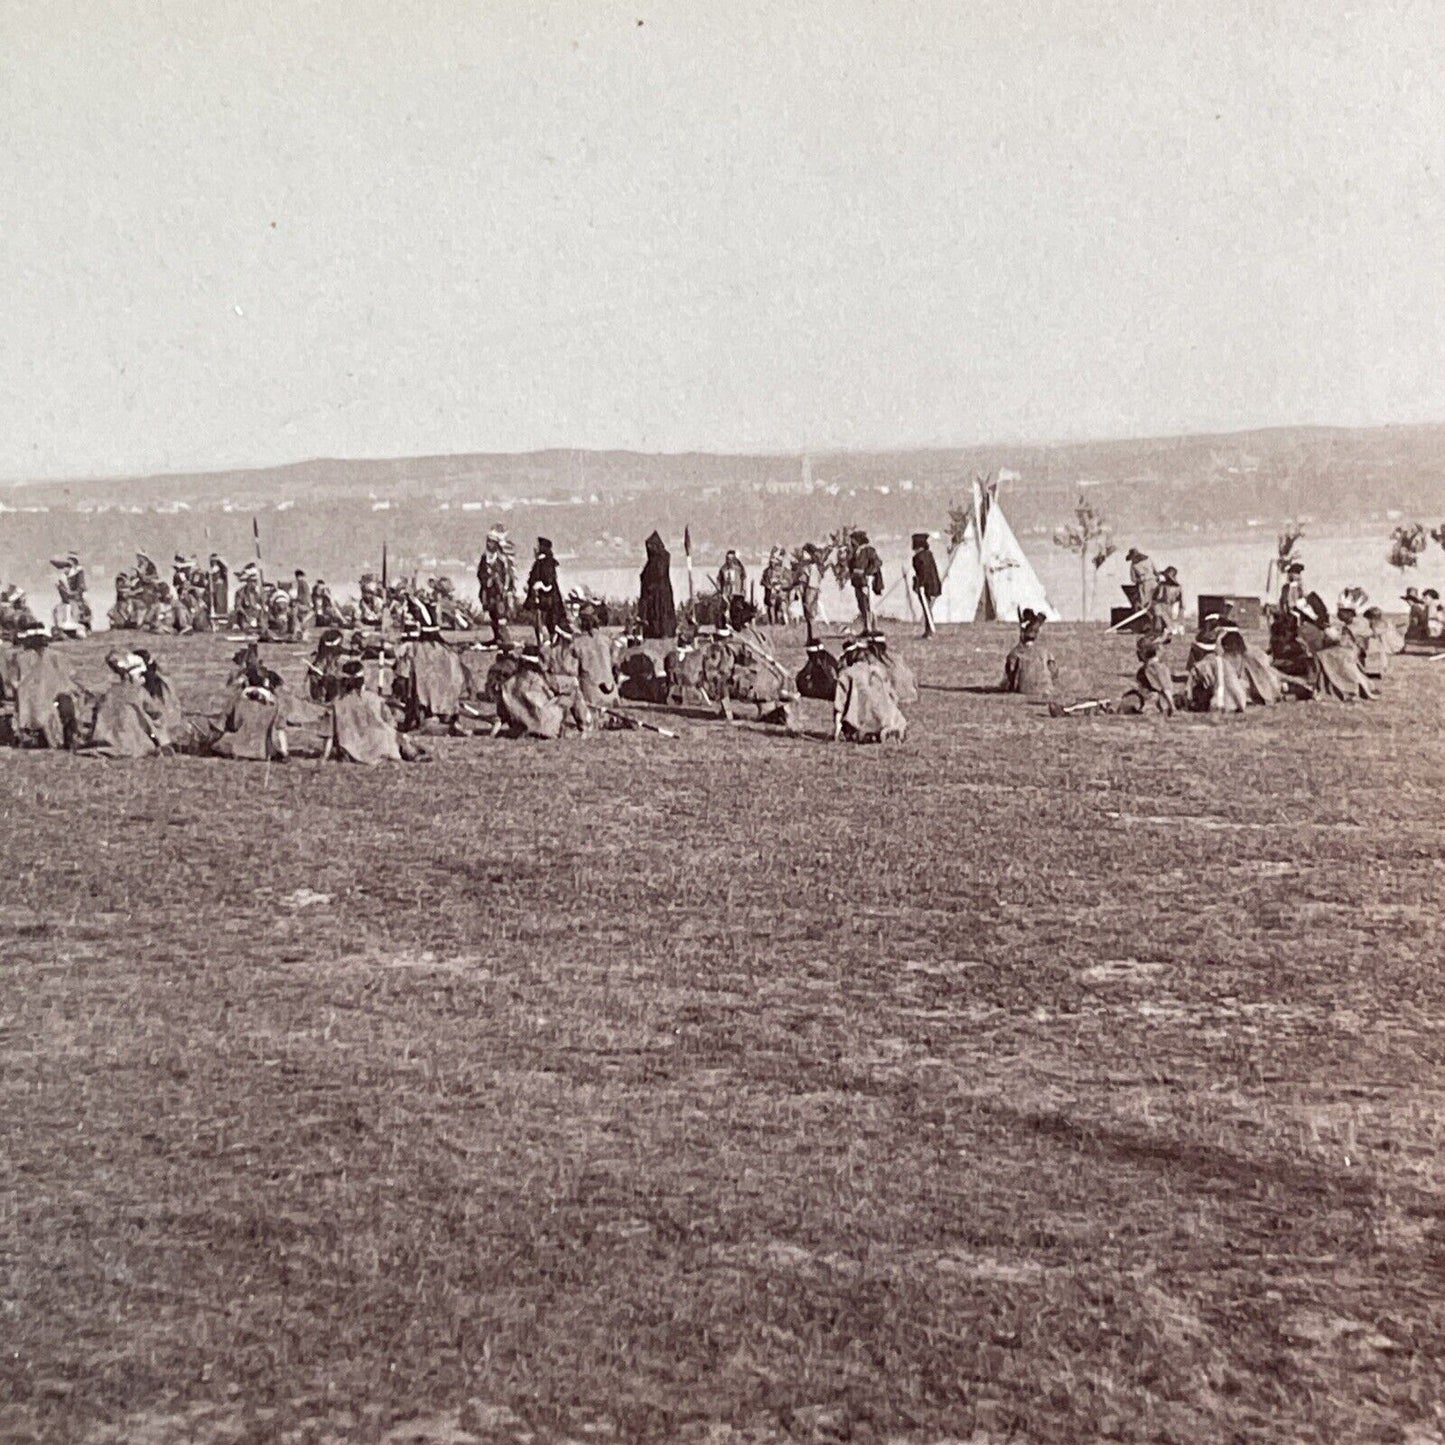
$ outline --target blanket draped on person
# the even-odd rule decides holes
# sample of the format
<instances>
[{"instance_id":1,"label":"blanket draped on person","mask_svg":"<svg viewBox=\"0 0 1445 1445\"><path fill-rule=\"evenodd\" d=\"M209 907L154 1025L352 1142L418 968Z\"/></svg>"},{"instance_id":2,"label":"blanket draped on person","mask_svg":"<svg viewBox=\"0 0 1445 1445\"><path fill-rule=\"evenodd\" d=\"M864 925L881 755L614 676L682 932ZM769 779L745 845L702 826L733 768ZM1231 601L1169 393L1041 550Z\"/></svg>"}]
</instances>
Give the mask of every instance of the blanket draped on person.
<instances>
[{"instance_id":1,"label":"blanket draped on person","mask_svg":"<svg viewBox=\"0 0 1445 1445\"><path fill-rule=\"evenodd\" d=\"M407 722L409 727L416 727L429 716L450 724L455 722L460 710L461 698L466 686L466 677L457 653L434 627L424 626L411 654Z\"/></svg>"},{"instance_id":2,"label":"blanket draped on person","mask_svg":"<svg viewBox=\"0 0 1445 1445\"><path fill-rule=\"evenodd\" d=\"M1026 609L1021 616L1019 641L1005 659L1003 690L1029 697L1046 698L1053 696L1058 684L1058 665L1048 647L1039 638L1045 618L1031 609Z\"/></svg>"},{"instance_id":3,"label":"blanket draped on person","mask_svg":"<svg viewBox=\"0 0 1445 1445\"><path fill-rule=\"evenodd\" d=\"M369 766L388 761L401 761L403 756L398 732L384 701L379 695L356 686L346 688L331 705L331 750L342 760ZM358 680L361 667L357 664Z\"/></svg>"},{"instance_id":4,"label":"blanket draped on person","mask_svg":"<svg viewBox=\"0 0 1445 1445\"><path fill-rule=\"evenodd\" d=\"M136 758L157 755L162 748L169 746L169 739L163 729L162 709L146 690L144 683L144 663L133 656L118 663L107 660L120 675L97 701L92 718L88 750L102 756L113 758Z\"/></svg>"},{"instance_id":5,"label":"blanket draped on person","mask_svg":"<svg viewBox=\"0 0 1445 1445\"><path fill-rule=\"evenodd\" d=\"M502 683L497 703L498 726L507 730L511 736L554 740L560 737L568 710L545 672L545 660L538 650L530 646L522 651L516 672Z\"/></svg>"},{"instance_id":6,"label":"blanket draped on person","mask_svg":"<svg viewBox=\"0 0 1445 1445\"><path fill-rule=\"evenodd\" d=\"M20 644L8 654L6 684L14 702L13 728L19 738L53 749L60 749L76 741L77 714L81 690L68 668L51 648L48 630L37 628L20 635Z\"/></svg>"},{"instance_id":7,"label":"blanket draped on person","mask_svg":"<svg viewBox=\"0 0 1445 1445\"><path fill-rule=\"evenodd\" d=\"M898 706L886 671L860 640L845 647L834 698L834 738L863 743L902 739L906 732L906 720Z\"/></svg>"},{"instance_id":8,"label":"blanket draped on person","mask_svg":"<svg viewBox=\"0 0 1445 1445\"><path fill-rule=\"evenodd\" d=\"M806 659L795 680L797 691L801 697L830 702L834 700L838 675L838 662L821 641L814 640L806 643Z\"/></svg>"},{"instance_id":9,"label":"blanket draped on person","mask_svg":"<svg viewBox=\"0 0 1445 1445\"><path fill-rule=\"evenodd\" d=\"M670 570L670 558L661 535L656 530L645 540L647 559L640 577L639 617L641 634L644 639L660 639L674 636L677 624Z\"/></svg>"}]
</instances>

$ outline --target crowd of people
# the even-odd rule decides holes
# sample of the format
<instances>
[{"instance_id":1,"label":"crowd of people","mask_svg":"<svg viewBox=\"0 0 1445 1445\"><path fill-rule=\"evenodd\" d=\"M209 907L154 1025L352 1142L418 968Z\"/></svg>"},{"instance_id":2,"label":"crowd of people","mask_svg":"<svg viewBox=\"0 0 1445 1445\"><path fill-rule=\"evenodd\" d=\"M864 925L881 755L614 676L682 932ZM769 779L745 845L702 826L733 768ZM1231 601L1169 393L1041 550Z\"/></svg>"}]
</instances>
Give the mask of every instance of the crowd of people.
<instances>
[{"instance_id":1,"label":"crowd of people","mask_svg":"<svg viewBox=\"0 0 1445 1445\"><path fill-rule=\"evenodd\" d=\"M289 584L268 583L252 563L235 574L214 554L203 567L178 553L169 585L144 554L117 585L118 630L205 631L223 618L254 636L234 657L219 711L184 715L154 657L143 648L118 647L107 656L108 683L99 691L81 685L54 644L89 626L83 568L74 554L55 559L61 600L51 627L39 622L13 587L0 594L0 619L12 644L0 657L0 734L11 743L128 757L188 752L228 758L290 759L288 723L303 722L321 739L315 755L364 763L424 758L427 733L542 738L638 726L673 735L632 704L690 717L750 720L797 732L802 698L831 704L833 739L863 743L901 740L918 690L912 669L877 628L869 603L881 590L877 554L861 531L845 535L859 618L835 655L812 625L827 551L810 545L801 608L808 629L804 665L793 674L775 657L757 624L788 616L799 574L776 548L764 573L764 607L754 608L743 563L729 551L717 576L715 617L707 623L675 604L667 549L656 531L647 540L638 605L614 641L606 606L563 589L551 540L538 537L528 575L519 589L511 539L494 527L478 566L478 605L468 616L491 622L490 640L454 639L461 605L446 580L387 582L365 575L357 603L339 609L326 586L298 570ZM1332 612L1304 583L1304 564L1292 562L1271 616L1267 651L1249 638L1230 606L1202 618L1185 658L1171 661L1184 614L1177 572L1129 552L1138 670L1121 697L1061 700L1060 669L1042 613L1024 610L998 689L1047 702L1052 715L1236 712L1293 698L1372 699L1406 641L1445 642L1445 610L1434 590L1406 592L1410 620L1403 636L1359 587L1345 589ZM261 642L304 641L314 627L320 633L296 694L261 656ZM924 638L934 631L927 603L938 594L938 573L926 533L915 534L912 585L923 604Z\"/></svg>"}]
</instances>

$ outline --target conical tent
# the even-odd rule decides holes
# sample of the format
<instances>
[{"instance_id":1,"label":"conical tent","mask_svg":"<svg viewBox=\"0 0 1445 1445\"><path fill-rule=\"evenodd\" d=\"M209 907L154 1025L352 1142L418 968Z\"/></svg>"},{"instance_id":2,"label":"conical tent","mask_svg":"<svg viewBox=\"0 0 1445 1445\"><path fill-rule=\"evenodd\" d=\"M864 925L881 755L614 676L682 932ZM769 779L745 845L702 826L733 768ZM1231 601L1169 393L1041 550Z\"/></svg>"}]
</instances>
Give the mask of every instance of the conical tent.
<instances>
[{"instance_id":1,"label":"conical tent","mask_svg":"<svg viewBox=\"0 0 1445 1445\"><path fill-rule=\"evenodd\" d=\"M1022 609L1030 608L1055 621L1059 615L1049 602L1046 593L995 498L987 496L976 480L973 484L973 511L966 521L963 536L950 555L933 612L935 622L941 624L995 620L1016 621ZM886 591L876 610L880 619L921 621L921 613L908 568Z\"/></svg>"},{"instance_id":2,"label":"conical tent","mask_svg":"<svg viewBox=\"0 0 1445 1445\"><path fill-rule=\"evenodd\" d=\"M989 507L981 550L982 568L987 580L987 594L992 615L999 620L1017 621L1023 609L1031 609L1051 620L1057 620L1060 614L1050 604L1044 589L997 503Z\"/></svg>"}]
</instances>

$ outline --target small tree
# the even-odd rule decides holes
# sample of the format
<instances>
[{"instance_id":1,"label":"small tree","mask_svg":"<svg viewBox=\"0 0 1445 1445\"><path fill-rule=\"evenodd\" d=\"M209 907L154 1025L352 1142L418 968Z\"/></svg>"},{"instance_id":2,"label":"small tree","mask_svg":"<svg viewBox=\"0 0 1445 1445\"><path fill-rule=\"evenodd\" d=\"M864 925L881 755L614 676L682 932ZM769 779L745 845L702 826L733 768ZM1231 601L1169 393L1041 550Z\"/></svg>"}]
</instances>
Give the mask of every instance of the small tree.
<instances>
[{"instance_id":1,"label":"small tree","mask_svg":"<svg viewBox=\"0 0 1445 1445\"><path fill-rule=\"evenodd\" d=\"M1439 527L1432 529L1429 535L1434 540L1443 548L1445 548L1445 523L1442 523Z\"/></svg>"},{"instance_id":2,"label":"small tree","mask_svg":"<svg viewBox=\"0 0 1445 1445\"><path fill-rule=\"evenodd\" d=\"M1089 568L1092 561L1096 586L1098 571L1113 553L1112 526L1081 494L1077 499L1073 520L1055 531L1053 541L1055 545L1079 556L1081 584L1081 617L1087 619L1090 611Z\"/></svg>"},{"instance_id":3,"label":"small tree","mask_svg":"<svg viewBox=\"0 0 1445 1445\"><path fill-rule=\"evenodd\" d=\"M1390 550L1388 554L1388 563L1400 571L1402 577L1407 570L1416 566L1427 545L1428 537L1424 525L1416 523L1396 527L1392 533Z\"/></svg>"},{"instance_id":4,"label":"small tree","mask_svg":"<svg viewBox=\"0 0 1445 1445\"><path fill-rule=\"evenodd\" d=\"M956 550L963 541L972 523L972 508L961 504L951 505L948 511L948 520L950 544L950 550Z\"/></svg>"}]
</instances>

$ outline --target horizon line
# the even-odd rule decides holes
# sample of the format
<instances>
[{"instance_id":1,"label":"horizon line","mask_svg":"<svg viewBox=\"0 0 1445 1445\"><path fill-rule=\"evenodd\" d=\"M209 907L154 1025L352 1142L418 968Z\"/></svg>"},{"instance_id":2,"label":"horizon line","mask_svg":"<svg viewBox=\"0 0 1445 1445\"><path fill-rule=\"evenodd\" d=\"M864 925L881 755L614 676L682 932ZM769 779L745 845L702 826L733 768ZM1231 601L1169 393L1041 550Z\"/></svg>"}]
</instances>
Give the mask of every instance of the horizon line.
<instances>
[{"instance_id":1,"label":"horizon line","mask_svg":"<svg viewBox=\"0 0 1445 1445\"><path fill-rule=\"evenodd\" d=\"M1219 429L1150 432L1041 440L1015 438L961 443L883 444L789 448L759 448L655 450L627 447L553 445L517 450L486 450L400 453L363 456L315 454L282 461L188 466L170 470L73 474L56 478L10 477L0 479L0 486L13 489L122 482L139 482L186 477L208 477L228 472L259 473L329 463L352 465L442 461L461 457L532 458L549 454L624 455L658 459L697 456L715 458L739 457L753 459L823 457L852 457L901 453L921 454L985 450L1004 447L1034 450L1056 450L1073 447L1195 440L1287 432L1372 432L1445 428L1445 419L1352 425L1327 422L1290 422Z\"/></svg>"}]
</instances>

